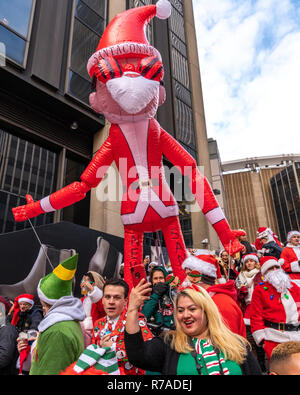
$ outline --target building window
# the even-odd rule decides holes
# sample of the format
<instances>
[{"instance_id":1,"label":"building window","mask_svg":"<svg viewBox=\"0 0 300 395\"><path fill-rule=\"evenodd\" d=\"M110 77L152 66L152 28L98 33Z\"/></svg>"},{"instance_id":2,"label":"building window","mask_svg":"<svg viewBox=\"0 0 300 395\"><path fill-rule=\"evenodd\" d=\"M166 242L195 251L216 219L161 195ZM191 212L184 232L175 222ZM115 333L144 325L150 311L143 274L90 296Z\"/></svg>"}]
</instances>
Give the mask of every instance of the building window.
<instances>
[{"instance_id":1,"label":"building window","mask_svg":"<svg viewBox=\"0 0 300 395\"><path fill-rule=\"evenodd\" d=\"M34 12L35 0L1 0L0 5L0 41L5 47L5 51L6 57L24 67L26 62L28 48L30 37L33 14Z\"/></svg>"},{"instance_id":2,"label":"building window","mask_svg":"<svg viewBox=\"0 0 300 395\"><path fill-rule=\"evenodd\" d=\"M86 68L88 60L95 51L98 46L101 37L104 31L106 22L106 7L107 1L101 0L75 0L72 46L70 61L69 74L67 92L71 95L89 106L89 95L91 91L91 80Z\"/></svg>"},{"instance_id":3,"label":"building window","mask_svg":"<svg viewBox=\"0 0 300 395\"><path fill-rule=\"evenodd\" d=\"M21 230L30 226L28 222L15 222L12 212L12 208L18 206L26 204L25 194L30 194L35 201L39 200L55 191L56 182L57 160L57 154L30 142L19 138L0 129L0 233L5 233L18 230ZM36 217L31 220L34 225L41 225L53 222L53 212Z\"/></svg>"},{"instance_id":4,"label":"building window","mask_svg":"<svg viewBox=\"0 0 300 395\"><path fill-rule=\"evenodd\" d=\"M178 0L171 0L172 11L169 24L171 41L172 45L171 52L172 76L175 95L174 101L176 118L176 137L186 150L188 146L188 151L197 161L197 159L193 113L192 106L192 99L190 87L188 60L188 54L185 33L184 24L185 24L183 12L184 13L182 1Z\"/></svg>"}]
</instances>

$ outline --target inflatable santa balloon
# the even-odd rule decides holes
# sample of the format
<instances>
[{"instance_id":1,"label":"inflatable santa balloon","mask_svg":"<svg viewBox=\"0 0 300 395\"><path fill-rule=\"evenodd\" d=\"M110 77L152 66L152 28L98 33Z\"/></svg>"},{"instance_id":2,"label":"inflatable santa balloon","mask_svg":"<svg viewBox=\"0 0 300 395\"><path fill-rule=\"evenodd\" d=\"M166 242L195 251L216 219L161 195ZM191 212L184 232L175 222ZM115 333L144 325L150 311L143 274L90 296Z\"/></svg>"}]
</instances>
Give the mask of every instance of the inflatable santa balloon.
<instances>
[{"instance_id":1,"label":"inflatable santa balloon","mask_svg":"<svg viewBox=\"0 0 300 395\"><path fill-rule=\"evenodd\" d=\"M162 161L163 155L178 168L181 173L189 177L190 187L203 213L218 235L225 249L232 255L243 247L235 237L217 201L207 180L199 171L195 161L182 147L179 143L164 130L154 118L158 108L165 101L165 91L163 83L164 69L161 56L158 50L149 44L145 34L146 26L153 17L167 19L171 13L171 4L166 0L159 0L156 4L130 9L117 15L109 24L103 34L96 51L89 59L87 69L94 82L95 90L90 96L90 104L95 111L104 115L111 125L108 137L82 175L80 182L76 182L36 202L27 194L27 205L12 209L16 221L22 221L41 214L58 210L84 199L89 190L98 186L110 165L115 161L121 176L124 191L121 208L121 217L124 227L124 278L131 287L139 280L146 275L143 264L143 233L162 230L174 274L183 282L186 276L181 266L187 257L187 252L180 227L178 206L165 179Z\"/></svg>"}]
</instances>

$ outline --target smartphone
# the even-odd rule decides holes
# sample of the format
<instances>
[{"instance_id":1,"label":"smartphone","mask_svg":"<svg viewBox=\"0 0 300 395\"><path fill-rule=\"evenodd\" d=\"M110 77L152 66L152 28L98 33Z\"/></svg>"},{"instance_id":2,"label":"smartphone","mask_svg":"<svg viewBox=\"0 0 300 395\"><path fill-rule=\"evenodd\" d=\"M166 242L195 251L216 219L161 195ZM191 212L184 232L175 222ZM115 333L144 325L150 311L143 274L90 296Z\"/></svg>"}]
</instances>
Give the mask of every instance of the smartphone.
<instances>
[{"instance_id":1,"label":"smartphone","mask_svg":"<svg viewBox=\"0 0 300 395\"><path fill-rule=\"evenodd\" d=\"M136 265L132 267L131 268L131 272L133 281L133 285L135 288L144 277L146 281L146 274L145 269L143 265Z\"/></svg>"}]
</instances>

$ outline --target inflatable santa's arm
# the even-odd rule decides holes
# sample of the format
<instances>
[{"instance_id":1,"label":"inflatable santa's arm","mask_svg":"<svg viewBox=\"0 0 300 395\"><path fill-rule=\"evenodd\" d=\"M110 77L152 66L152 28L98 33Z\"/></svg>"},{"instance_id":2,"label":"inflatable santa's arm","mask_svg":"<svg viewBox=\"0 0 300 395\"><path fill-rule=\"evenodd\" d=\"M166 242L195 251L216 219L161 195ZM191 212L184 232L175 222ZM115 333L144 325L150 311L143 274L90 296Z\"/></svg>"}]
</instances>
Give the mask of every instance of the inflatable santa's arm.
<instances>
[{"instance_id":1,"label":"inflatable santa's arm","mask_svg":"<svg viewBox=\"0 0 300 395\"><path fill-rule=\"evenodd\" d=\"M183 175L189 177L191 190L197 201L203 213L208 221L213 227L217 233L224 247L229 254L232 255L242 250L243 246L234 235L217 201L209 183L205 176L202 175L197 167L195 159L188 153L184 149L173 137L168 134L165 130L161 129L161 145L162 151L169 161L174 164Z\"/></svg>"},{"instance_id":2,"label":"inflatable santa's arm","mask_svg":"<svg viewBox=\"0 0 300 395\"><path fill-rule=\"evenodd\" d=\"M34 202L33 198L29 195L26 195L27 204L22 206L16 207L12 209L14 217L16 221L23 221L37 216L41 214L55 211L71 205L85 198L87 192L92 188L97 186L101 181L110 165L113 161L113 157L111 147L110 137L108 137L88 166L81 177L81 182L75 182L52 194L38 201Z\"/></svg>"}]
</instances>

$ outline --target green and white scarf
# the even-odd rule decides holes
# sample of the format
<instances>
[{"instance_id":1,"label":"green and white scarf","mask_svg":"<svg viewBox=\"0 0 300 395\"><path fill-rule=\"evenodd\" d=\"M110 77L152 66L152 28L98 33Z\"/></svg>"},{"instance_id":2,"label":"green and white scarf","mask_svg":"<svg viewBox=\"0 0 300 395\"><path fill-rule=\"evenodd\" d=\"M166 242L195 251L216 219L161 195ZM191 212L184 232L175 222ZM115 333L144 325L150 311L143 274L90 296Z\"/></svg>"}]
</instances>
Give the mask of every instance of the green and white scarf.
<instances>
[{"instance_id":1,"label":"green and white scarf","mask_svg":"<svg viewBox=\"0 0 300 395\"><path fill-rule=\"evenodd\" d=\"M95 369L100 370L109 374L110 375L120 375L117 358L116 356L116 352L110 348L102 348L94 344L90 344L84 351L80 356L76 364L73 369L78 373L81 373L91 367L94 366Z\"/></svg>"},{"instance_id":2,"label":"green and white scarf","mask_svg":"<svg viewBox=\"0 0 300 395\"><path fill-rule=\"evenodd\" d=\"M210 341L202 340L196 339L198 340L194 340L195 347L197 354L202 356L204 360L208 375L221 375L221 367L224 375L229 375L230 373L228 369L225 365L225 361L222 355L217 355L216 351Z\"/></svg>"}]
</instances>

